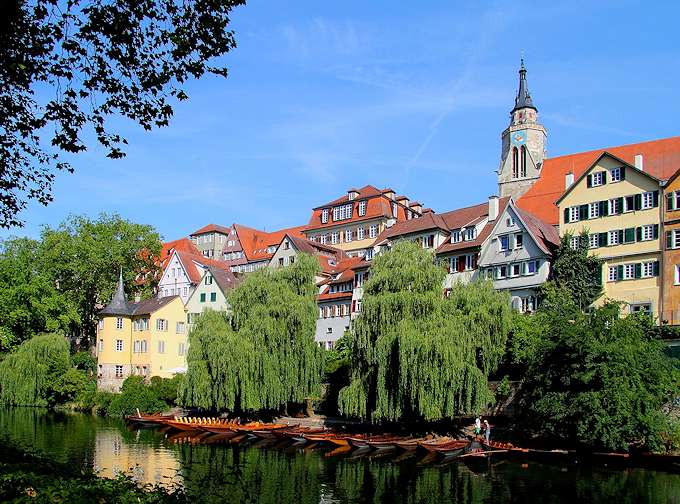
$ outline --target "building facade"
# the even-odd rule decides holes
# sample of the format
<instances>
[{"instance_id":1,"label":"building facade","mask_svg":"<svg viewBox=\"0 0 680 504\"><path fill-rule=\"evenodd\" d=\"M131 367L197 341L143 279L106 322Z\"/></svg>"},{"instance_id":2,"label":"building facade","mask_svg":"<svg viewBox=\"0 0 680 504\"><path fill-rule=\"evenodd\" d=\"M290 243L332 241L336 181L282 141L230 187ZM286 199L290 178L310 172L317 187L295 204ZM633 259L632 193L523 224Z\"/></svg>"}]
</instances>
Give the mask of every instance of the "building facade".
<instances>
[{"instance_id":1,"label":"building facade","mask_svg":"<svg viewBox=\"0 0 680 504\"><path fill-rule=\"evenodd\" d=\"M659 316L661 283L660 272L661 257L660 222L660 185L656 178L619 158L604 152L567 190L557 202L560 219L560 235L572 235L572 246L577 247L580 233L587 232L589 252L603 258L603 294L598 304L607 298L624 302L624 312L645 311L655 316Z\"/></svg>"},{"instance_id":2,"label":"building facade","mask_svg":"<svg viewBox=\"0 0 680 504\"><path fill-rule=\"evenodd\" d=\"M231 228L226 227L214 224L209 224L190 234L190 239L195 246L203 256L209 258L222 259L222 252L226 242L231 232Z\"/></svg>"},{"instance_id":3,"label":"building facade","mask_svg":"<svg viewBox=\"0 0 680 504\"><path fill-rule=\"evenodd\" d=\"M371 258L376 238L387 228L398 222L418 218L422 212L422 205L417 202L410 202L406 196L396 196L394 191L388 188L380 190L370 185L357 189L351 189L342 197L313 209L309 223L303 232L307 239L342 250L349 256Z\"/></svg>"},{"instance_id":4,"label":"building facade","mask_svg":"<svg viewBox=\"0 0 680 504\"><path fill-rule=\"evenodd\" d=\"M158 376L167 378L186 371L187 331L184 306L179 296L172 296L145 300L138 303L130 303L126 298L121 274L117 289L111 302L100 312L97 333L97 359L98 365L97 384L99 389L117 392L126 378L131 375L137 375L145 377Z\"/></svg>"},{"instance_id":5,"label":"building facade","mask_svg":"<svg viewBox=\"0 0 680 504\"><path fill-rule=\"evenodd\" d=\"M302 232L304 225L270 232L263 231L238 224L233 224L231 232L222 251L222 257L232 272L245 273L252 272L268 266L281 241L285 235L303 237Z\"/></svg>"},{"instance_id":6,"label":"building facade","mask_svg":"<svg viewBox=\"0 0 680 504\"><path fill-rule=\"evenodd\" d=\"M193 291L185 306L185 310L187 314L187 323L193 324L197 315L205 311L210 310L224 312L229 311L230 307L227 300L227 296L232 289L238 286L240 279L234 273L212 266L206 269L201 280Z\"/></svg>"},{"instance_id":7,"label":"building facade","mask_svg":"<svg viewBox=\"0 0 680 504\"><path fill-rule=\"evenodd\" d=\"M662 200L663 204L663 242L664 246L662 264L662 306L660 314L660 319L662 323L673 325L680 325L680 169L664 184Z\"/></svg>"}]
</instances>

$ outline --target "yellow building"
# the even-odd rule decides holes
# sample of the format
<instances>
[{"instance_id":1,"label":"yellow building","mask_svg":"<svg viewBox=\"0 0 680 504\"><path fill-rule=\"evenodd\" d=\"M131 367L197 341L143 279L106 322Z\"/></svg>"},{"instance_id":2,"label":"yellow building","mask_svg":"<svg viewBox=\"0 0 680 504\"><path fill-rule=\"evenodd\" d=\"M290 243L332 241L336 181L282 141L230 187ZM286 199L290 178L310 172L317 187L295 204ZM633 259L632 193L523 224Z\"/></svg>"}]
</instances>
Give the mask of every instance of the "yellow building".
<instances>
[{"instance_id":1,"label":"yellow building","mask_svg":"<svg viewBox=\"0 0 680 504\"><path fill-rule=\"evenodd\" d=\"M598 304L606 298L625 302L624 312L646 311L659 316L661 283L660 270L661 250L660 231L661 215L659 205L659 180L605 151L575 182L569 173L565 182L566 191L557 202L560 219L559 227L560 235L571 234L574 247L577 243L578 237L584 230L588 232L588 245L592 253L604 259L603 272L603 295Z\"/></svg>"},{"instance_id":2,"label":"yellow building","mask_svg":"<svg viewBox=\"0 0 680 504\"><path fill-rule=\"evenodd\" d=\"M131 375L138 375L146 377L157 376L169 378L178 373L186 371L186 354L188 345L186 319L183 304L179 296L172 296L145 300L138 303L130 303L125 296L121 274L116 292L111 302L100 313L97 335L98 388L117 392L126 378Z\"/></svg>"}]
</instances>

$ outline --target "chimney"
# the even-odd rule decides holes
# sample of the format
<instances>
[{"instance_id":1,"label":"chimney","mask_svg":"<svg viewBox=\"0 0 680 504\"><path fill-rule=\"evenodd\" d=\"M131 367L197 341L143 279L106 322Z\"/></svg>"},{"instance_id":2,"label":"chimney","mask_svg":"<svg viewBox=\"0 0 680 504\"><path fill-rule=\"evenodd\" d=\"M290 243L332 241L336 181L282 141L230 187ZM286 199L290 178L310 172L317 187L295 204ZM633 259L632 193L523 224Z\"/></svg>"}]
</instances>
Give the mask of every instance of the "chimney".
<instances>
[{"instance_id":1,"label":"chimney","mask_svg":"<svg viewBox=\"0 0 680 504\"><path fill-rule=\"evenodd\" d=\"M410 203L410 208L415 212L418 214L421 214L422 212L422 205L420 202L416 201Z\"/></svg>"},{"instance_id":2,"label":"chimney","mask_svg":"<svg viewBox=\"0 0 680 504\"><path fill-rule=\"evenodd\" d=\"M404 196L398 196L396 199L397 202L407 207L409 206L409 201L408 197Z\"/></svg>"},{"instance_id":3,"label":"chimney","mask_svg":"<svg viewBox=\"0 0 680 504\"><path fill-rule=\"evenodd\" d=\"M383 189L382 193L386 195L389 199L394 200L395 198L395 192L390 188L386 188L384 189Z\"/></svg>"},{"instance_id":4,"label":"chimney","mask_svg":"<svg viewBox=\"0 0 680 504\"><path fill-rule=\"evenodd\" d=\"M637 169L641 171L644 171L644 159L642 154L636 154L634 158L634 164Z\"/></svg>"},{"instance_id":5,"label":"chimney","mask_svg":"<svg viewBox=\"0 0 680 504\"><path fill-rule=\"evenodd\" d=\"M350 189L347 191L348 195L348 200L354 200L358 195L358 191L355 189Z\"/></svg>"},{"instance_id":6,"label":"chimney","mask_svg":"<svg viewBox=\"0 0 680 504\"><path fill-rule=\"evenodd\" d=\"M490 195L488 201L489 205L488 210L488 217L489 221L494 221L498 218L499 208L499 197L495 195Z\"/></svg>"},{"instance_id":7,"label":"chimney","mask_svg":"<svg viewBox=\"0 0 680 504\"><path fill-rule=\"evenodd\" d=\"M572 172L568 172L565 176L565 190L572 186L574 182L574 173Z\"/></svg>"}]
</instances>

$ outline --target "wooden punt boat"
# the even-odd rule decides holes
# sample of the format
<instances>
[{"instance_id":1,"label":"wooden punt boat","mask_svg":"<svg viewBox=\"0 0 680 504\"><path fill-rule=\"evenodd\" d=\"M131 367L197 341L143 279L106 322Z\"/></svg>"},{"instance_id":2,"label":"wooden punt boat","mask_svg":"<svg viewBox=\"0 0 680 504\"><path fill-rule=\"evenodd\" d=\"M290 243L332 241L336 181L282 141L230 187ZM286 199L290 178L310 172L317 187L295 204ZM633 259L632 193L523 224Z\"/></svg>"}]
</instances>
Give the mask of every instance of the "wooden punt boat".
<instances>
[{"instance_id":1,"label":"wooden punt boat","mask_svg":"<svg viewBox=\"0 0 680 504\"><path fill-rule=\"evenodd\" d=\"M136 415L130 415L126 417L126 421L137 425L146 426L159 426L163 424L165 420L171 420L175 417L171 415L153 414L155 415L144 415L138 414Z\"/></svg>"},{"instance_id":2,"label":"wooden punt boat","mask_svg":"<svg viewBox=\"0 0 680 504\"><path fill-rule=\"evenodd\" d=\"M324 428L300 427L292 429L284 429L271 431L277 438L284 439L289 439L295 442L305 442L308 441L304 438L304 434L320 434L328 431Z\"/></svg>"},{"instance_id":3,"label":"wooden punt boat","mask_svg":"<svg viewBox=\"0 0 680 504\"><path fill-rule=\"evenodd\" d=\"M448 443L440 444L432 446L434 452L438 453L446 457L450 457L462 455L467 447L469 446L469 441L465 440L456 440Z\"/></svg>"},{"instance_id":4,"label":"wooden punt boat","mask_svg":"<svg viewBox=\"0 0 680 504\"><path fill-rule=\"evenodd\" d=\"M291 427L287 424L263 423L254 423L252 424L248 424L236 426L235 429L238 433L239 432L246 434L253 434L257 431L263 432L268 431L281 429L285 429Z\"/></svg>"},{"instance_id":5,"label":"wooden punt boat","mask_svg":"<svg viewBox=\"0 0 680 504\"><path fill-rule=\"evenodd\" d=\"M394 447L407 451L414 451L418 448L418 444L422 442L426 442L435 440L430 436L426 437L414 438L406 438L393 441Z\"/></svg>"},{"instance_id":6,"label":"wooden punt boat","mask_svg":"<svg viewBox=\"0 0 680 504\"><path fill-rule=\"evenodd\" d=\"M509 443L493 441L485 442L487 441L482 441L479 443L487 449L500 450L508 450L516 448L513 444Z\"/></svg>"},{"instance_id":7,"label":"wooden punt boat","mask_svg":"<svg viewBox=\"0 0 680 504\"><path fill-rule=\"evenodd\" d=\"M358 436L353 436L346 438L350 445L356 448L361 448L370 447L369 442L371 441L378 442L387 440L390 441L398 438L394 435L386 434L387 435L373 436L364 435Z\"/></svg>"},{"instance_id":8,"label":"wooden punt boat","mask_svg":"<svg viewBox=\"0 0 680 504\"><path fill-rule=\"evenodd\" d=\"M175 429L185 431L198 430L202 430L201 427L213 426L219 426L228 425L229 421L221 419L209 417L175 417L171 419L165 419L162 423Z\"/></svg>"},{"instance_id":9,"label":"wooden punt boat","mask_svg":"<svg viewBox=\"0 0 680 504\"><path fill-rule=\"evenodd\" d=\"M316 443L322 442L332 444L336 446L349 446L348 438L351 436L349 434L327 433L320 433L318 434L303 434L304 439L311 442Z\"/></svg>"},{"instance_id":10,"label":"wooden punt boat","mask_svg":"<svg viewBox=\"0 0 680 504\"><path fill-rule=\"evenodd\" d=\"M406 441L409 439L402 437L390 437L392 438L376 439L369 439L367 442L368 446L378 451L384 451L395 450L397 449L396 442L401 441Z\"/></svg>"},{"instance_id":11,"label":"wooden punt boat","mask_svg":"<svg viewBox=\"0 0 680 504\"><path fill-rule=\"evenodd\" d=\"M281 427L265 428L251 431L251 434L259 438L264 439L277 439L276 432L286 430L291 426L285 425Z\"/></svg>"},{"instance_id":12,"label":"wooden punt boat","mask_svg":"<svg viewBox=\"0 0 680 504\"><path fill-rule=\"evenodd\" d=\"M418 442L418 448L421 448L429 452L435 452L434 447L455 441L455 439L451 437L447 436L439 437L434 439L427 441Z\"/></svg>"}]
</instances>

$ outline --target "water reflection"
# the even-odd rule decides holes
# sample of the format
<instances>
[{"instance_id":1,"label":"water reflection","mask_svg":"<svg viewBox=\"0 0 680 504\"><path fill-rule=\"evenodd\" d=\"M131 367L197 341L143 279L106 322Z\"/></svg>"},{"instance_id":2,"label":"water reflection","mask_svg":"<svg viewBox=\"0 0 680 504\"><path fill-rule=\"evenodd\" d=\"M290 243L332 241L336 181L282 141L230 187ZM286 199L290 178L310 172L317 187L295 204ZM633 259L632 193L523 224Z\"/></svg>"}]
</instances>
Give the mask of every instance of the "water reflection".
<instances>
[{"instance_id":1,"label":"water reflection","mask_svg":"<svg viewBox=\"0 0 680 504\"><path fill-rule=\"evenodd\" d=\"M557 466L533 463L527 464L504 460L469 459L447 463L423 459L421 454L386 453L378 455L281 444L162 432L151 430L130 431L122 422L79 415L58 415L32 410L0 410L0 428L14 439L34 447L62 461L76 461L98 467L107 475L134 467L140 482L181 483L193 501L237 503L251 502L272 503L303 503L398 502L413 503L440 502L478 503L493 502L555 502L680 503L680 475L640 469L625 470L591 469L578 465Z\"/></svg>"}]
</instances>

